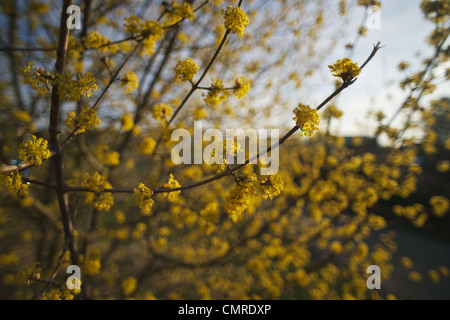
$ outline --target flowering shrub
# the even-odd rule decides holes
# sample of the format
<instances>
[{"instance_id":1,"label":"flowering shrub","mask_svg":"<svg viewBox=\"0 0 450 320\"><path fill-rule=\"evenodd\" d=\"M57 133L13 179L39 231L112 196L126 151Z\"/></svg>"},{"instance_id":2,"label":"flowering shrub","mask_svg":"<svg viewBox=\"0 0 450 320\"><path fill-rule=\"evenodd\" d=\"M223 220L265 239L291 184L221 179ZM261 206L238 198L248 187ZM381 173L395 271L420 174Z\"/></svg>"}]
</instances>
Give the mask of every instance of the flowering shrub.
<instances>
[{"instance_id":1,"label":"flowering shrub","mask_svg":"<svg viewBox=\"0 0 450 320\"><path fill-rule=\"evenodd\" d=\"M395 266L405 271L405 277L415 284L440 283L450 276L448 266L436 265L422 271L411 256L394 257L401 250L390 227L393 220L423 230L439 227L449 212L448 183L450 140L447 133L450 103L445 97L425 104L421 98L432 93L440 81L448 81L448 76L436 77L435 70L443 65L449 54L445 47L448 18L445 1L422 1L421 10L436 26L428 41L435 51L422 70L409 74L414 64L402 61L398 68L407 77L399 84L408 97L391 118L380 111L367 116L364 136L347 139L338 135L339 120L348 117L347 108L335 99L344 89L352 97L358 75L366 73L365 67L382 48L378 43L359 64L346 56L332 64L322 44L330 42L330 31L340 35L345 26L343 18L352 7L342 0L335 4L334 11L320 1L301 7L294 1L147 1L139 2L140 16L130 14L131 1L106 2L99 15L91 15L80 32L67 29L58 19L61 10L33 1L33 14L20 14L10 0L0 10L1 21L19 20L23 32L10 32L9 49L0 53L10 65L0 78L1 108L0 156L2 160L0 220L0 297L19 299L381 299L408 298L410 292L367 290L367 266L379 265L383 283L392 278ZM256 142L268 142L253 159L244 141L228 137L215 141L225 149L218 162L175 165L171 160L172 134L176 128L192 134L199 119L210 129L237 127L279 128L283 134L278 141L261 138ZM279 171L265 176L263 156L279 148ZM72 280L82 288L68 289L65 267L79 265L83 281ZM311 89L332 87L317 106L305 105ZM327 80L316 85L314 76L325 70ZM354 1L360 6L380 5L380 1ZM209 149L202 157L216 157L217 149ZM359 38L370 32L363 28L355 30ZM193 141L192 147L206 147L206 142ZM244 156L245 163L235 164L237 157ZM386 147L379 147L377 140L384 140ZM194 159L198 154L182 155Z\"/></svg>"}]
</instances>

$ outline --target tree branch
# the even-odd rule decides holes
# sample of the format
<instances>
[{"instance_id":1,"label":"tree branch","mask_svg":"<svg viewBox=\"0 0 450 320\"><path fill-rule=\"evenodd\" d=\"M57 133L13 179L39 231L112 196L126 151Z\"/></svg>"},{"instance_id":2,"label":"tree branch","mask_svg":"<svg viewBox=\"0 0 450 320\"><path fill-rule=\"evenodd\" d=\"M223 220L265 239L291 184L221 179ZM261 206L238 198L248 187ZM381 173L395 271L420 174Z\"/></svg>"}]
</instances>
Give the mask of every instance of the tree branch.
<instances>
[{"instance_id":1,"label":"tree branch","mask_svg":"<svg viewBox=\"0 0 450 320\"><path fill-rule=\"evenodd\" d=\"M67 195L64 189L63 160L63 149L60 140L60 110L61 104L57 86L53 84L52 91L50 113L50 121L49 130L52 148L54 153L53 160L56 183L56 189L65 237L65 241L71 254L71 259L73 264L77 264L78 260L78 256L76 244L73 233L73 227L69 212L68 200ZM73 4L73 0L64 0L62 7L57 53L57 57L55 67L55 73L63 74L64 73L69 35L69 30L66 23L69 16L66 11L69 6Z\"/></svg>"}]
</instances>

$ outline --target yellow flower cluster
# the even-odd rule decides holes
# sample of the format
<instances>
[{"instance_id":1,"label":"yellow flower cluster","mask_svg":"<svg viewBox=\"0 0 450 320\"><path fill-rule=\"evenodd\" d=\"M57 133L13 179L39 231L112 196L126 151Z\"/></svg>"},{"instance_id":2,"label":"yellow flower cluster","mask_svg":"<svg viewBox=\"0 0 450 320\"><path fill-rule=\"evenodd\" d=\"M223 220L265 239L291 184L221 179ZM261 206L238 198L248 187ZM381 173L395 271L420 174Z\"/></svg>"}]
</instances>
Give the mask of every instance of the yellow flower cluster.
<instances>
[{"instance_id":1,"label":"yellow flower cluster","mask_svg":"<svg viewBox=\"0 0 450 320\"><path fill-rule=\"evenodd\" d=\"M402 267L406 269L407 270L411 269L413 267L413 263L411 259L408 257L405 256L401 257L401 258L400 262L402 266Z\"/></svg>"},{"instance_id":2,"label":"yellow flower cluster","mask_svg":"<svg viewBox=\"0 0 450 320\"><path fill-rule=\"evenodd\" d=\"M97 115L97 111L88 107L82 108L82 110L78 116L73 112L71 112L65 122L70 130L75 130L77 127L80 134L86 130L91 128L96 129L101 123L101 119Z\"/></svg>"},{"instance_id":3,"label":"yellow flower cluster","mask_svg":"<svg viewBox=\"0 0 450 320\"><path fill-rule=\"evenodd\" d=\"M101 265L100 260L98 259L88 259L84 261L84 266L83 271L84 269L84 274L89 275L96 275L100 273Z\"/></svg>"},{"instance_id":4,"label":"yellow flower cluster","mask_svg":"<svg viewBox=\"0 0 450 320\"><path fill-rule=\"evenodd\" d=\"M338 119L342 117L343 113L342 111L338 109L335 105L330 105L325 111L324 117L329 118L334 118Z\"/></svg>"},{"instance_id":5,"label":"yellow flower cluster","mask_svg":"<svg viewBox=\"0 0 450 320\"><path fill-rule=\"evenodd\" d=\"M250 88L250 81L247 81L245 77L239 77L237 80L236 78L234 92L235 96L239 99L243 98L249 92Z\"/></svg>"},{"instance_id":6,"label":"yellow flower cluster","mask_svg":"<svg viewBox=\"0 0 450 320\"><path fill-rule=\"evenodd\" d=\"M136 290L137 286L137 279L134 277L130 276L122 282L122 288L124 295L128 296L130 295Z\"/></svg>"},{"instance_id":7,"label":"yellow flower cluster","mask_svg":"<svg viewBox=\"0 0 450 320\"><path fill-rule=\"evenodd\" d=\"M128 132L132 130L134 126L134 121L132 116L131 113L127 112L122 116L121 121L122 127L125 132Z\"/></svg>"},{"instance_id":8,"label":"yellow flower cluster","mask_svg":"<svg viewBox=\"0 0 450 320\"><path fill-rule=\"evenodd\" d=\"M256 193L258 184L256 174L251 173L244 177L243 177L239 183L235 184L233 188L230 192L225 201L223 205L225 210L229 215L234 222L238 221L242 217L242 213L247 209L250 201L251 196L252 196Z\"/></svg>"},{"instance_id":9,"label":"yellow flower cluster","mask_svg":"<svg viewBox=\"0 0 450 320\"><path fill-rule=\"evenodd\" d=\"M27 140L22 142L19 148L19 156L22 161L32 163L37 165L41 165L43 160L47 159L51 156L51 152L48 148L48 141L42 138L36 138L36 136L32 135L31 140Z\"/></svg>"},{"instance_id":10,"label":"yellow flower cluster","mask_svg":"<svg viewBox=\"0 0 450 320\"><path fill-rule=\"evenodd\" d=\"M23 83L29 85L34 89L39 90L40 93L42 93L49 89L48 85L50 80L51 83L52 78L49 72L44 71L42 67L36 68L33 61L29 61L27 68L24 69L23 79Z\"/></svg>"},{"instance_id":11,"label":"yellow flower cluster","mask_svg":"<svg viewBox=\"0 0 450 320\"><path fill-rule=\"evenodd\" d=\"M169 118L172 114L172 109L169 105L165 104L159 104L155 106L154 107L152 111L153 118L163 123L164 124L166 123L168 116Z\"/></svg>"},{"instance_id":12,"label":"yellow flower cluster","mask_svg":"<svg viewBox=\"0 0 450 320\"><path fill-rule=\"evenodd\" d=\"M105 174L100 174L96 171L93 175L86 173L84 176L84 180L82 184L83 186L87 188L91 191L95 193L99 193L103 192L106 188L111 188L111 186L107 180L107 178Z\"/></svg>"},{"instance_id":13,"label":"yellow flower cluster","mask_svg":"<svg viewBox=\"0 0 450 320\"><path fill-rule=\"evenodd\" d=\"M138 88L139 88L138 80L136 74L133 72L128 72L122 77L121 82L121 88L125 88L124 92L127 93L128 93Z\"/></svg>"},{"instance_id":14,"label":"yellow flower cluster","mask_svg":"<svg viewBox=\"0 0 450 320\"><path fill-rule=\"evenodd\" d=\"M107 37L98 33L98 31L90 31L86 38L83 38L84 46L85 44L86 49L99 49L100 52L109 52L113 54L117 52L119 50L119 46L117 44L113 44L107 45L110 41Z\"/></svg>"},{"instance_id":15,"label":"yellow flower cluster","mask_svg":"<svg viewBox=\"0 0 450 320\"><path fill-rule=\"evenodd\" d=\"M428 214L425 212L425 208L422 204L417 203L411 206L402 207L399 205L394 205L393 210L394 214L398 216L403 216L409 220L410 220L412 224L418 228L419 228L423 227L425 223L428 218Z\"/></svg>"},{"instance_id":16,"label":"yellow flower cluster","mask_svg":"<svg viewBox=\"0 0 450 320\"><path fill-rule=\"evenodd\" d=\"M144 154L148 154L146 155L152 154L156 146L156 141L151 137L145 137L142 142L140 146L140 151Z\"/></svg>"},{"instance_id":17,"label":"yellow flower cluster","mask_svg":"<svg viewBox=\"0 0 450 320\"><path fill-rule=\"evenodd\" d=\"M203 94L205 103L211 106L217 106L226 101L226 95L223 89L223 84L221 79L216 79L218 80L211 79L212 83L211 88L209 89L207 95Z\"/></svg>"},{"instance_id":18,"label":"yellow flower cluster","mask_svg":"<svg viewBox=\"0 0 450 320\"><path fill-rule=\"evenodd\" d=\"M180 60L174 69L177 78L178 78L182 81L192 81L194 77L197 73L199 69L198 65L192 60L192 59L188 58L183 61Z\"/></svg>"},{"instance_id":19,"label":"yellow flower cluster","mask_svg":"<svg viewBox=\"0 0 450 320\"><path fill-rule=\"evenodd\" d=\"M193 20L195 17L195 13L192 7L189 3L185 2L181 4L178 4L175 0L172 5L172 8L168 16L167 23L168 25L180 22L181 20L186 19Z\"/></svg>"},{"instance_id":20,"label":"yellow flower cluster","mask_svg":"<svg viewBox=\"0 0 450 320\"><path fill-rule=\"evenodd\" d=\"M41 267L39 262L35 262L28 266L27 266L17 273L16 278L16 283L20 286L28 286L30 285L40 278Z\"/></svg>"},{"instance_id":21,"label":"yellow flower cluster","mask_svg":"<svg viewBox=\"0 0 450 320\"><path fill-rule=\"evenodd\" d=\"M5 175L1 174L0 177L0 183L5 186L5 187L7 191L10 195L15 196L19 195L21 196L25 196L28 194L29 186L28 184L23 183L21 175L17 172L12 172L8 175Z\"/></svg>"},{"instance_id":22,"label":"yellow flower cluster","mask_svg":"<svg viewBox=\"0 0 450 320\"><path fill-rule=\"evenodd\" d=\"M120 164L120 153L116 151L109 151L109 147L107 145L103 144L99 144L96 149L96 155L99 161L106 166L116 166Z\"/></svg>"},{"instance_id":23,"label":"yellow flower cluster","mask_svg":"<svg viewBox=\"0 0 450 320\"><path fill-rule=\"evenodd\" d=\"M243 37L245 30L249 23L249 19L245 11L238 7L233 8L232 6L228 6L226 10L223 12L224 24L225 28L231 31L231 33L237 33L239 37Z\"/></svg>"},{"instance_id":24,"label":"yellow flower cluster","mask_svg":"<svg viewBox=\"0 0 450 320\"><path fill-rule=\"evenodd\" d=\"M177 188L181 187L181 186L178 181L174 178L173 174L170 174L169 179L167 183L164 183L163 187L169 189ZM165 194L170 202L174 202L177 200L177 196L182 192L180 191L176 191L172 192L168 192L166 193Z\"/></svg>"},{"instance_id":25,"label":"yellow flower cluster","mask_svg":"<svg viewBox=\"0 0 450 320\"><path fill-rule=\"evenodd\" d=\"M448 212L450 205L450 203L448 199L442 196L433 196L429 201L429 202L433 209L432 210L433 214L438 217L442 217Z\"/></svg>"},{"instance_id":26,"label":"yellow flower cluster","mask_svg":"<svg viewBox=\"0 0 450 320\"><path fill-rule=\"evenodd\" d=\"M162 36L163 32L163 28L159 22L151 20L143 22L137 17L133 15L125 19L124 26L127 32L137 37L143 37L144 39L142 44L143 52L149 56L153 54L155 50L155 45L156 41L160 40Z\"/></svg>"},{"instance_id":27,"label":"yellow flower cluster","mask_svg":"<svg viewBox=\"0 0 450 320\"><path fill-rule=\"evenodd\" d=\"M55 289L51 289L51 290L47 292L42 296L42 300L73 300L74 297L72 293L77 294L75 293L79 293L80 290L74 289L75 290L64 289L66 290ZM77 292L74 291L76 290Z\"/></svg>"},{"instance_id":28,"label":"yellow flower cluster","mask_svg":"<svg viewBox=\"0 0 450 320\"><path fill-rule=\"evenodd\" d=\"M284 188L284 180L278 175L272 175L263 179L261 183L262 188L264 192L263 198L267 199L268 198L272 199L280 194Z\"/></svg>"},{"instance_id":29,"label":"yellow flower cluster","mask_svg":"<svg viewBox=\"0 0 450 320\"><path fill-rule=\"evenodd\" d=\"M319 129L318 126L320 122L320 117L318 114L316 109L312 109L308 106L300 103L294 111L295 117L293 118L296 122L296 124L301 130L303 136L311 136L313 132Z\"/></svg>"},{"instance_id":30,"label":"yellow flower cluster","mask_svg":"<svg viewBox=\"0 0 450 320\"><path fill-rule=\"evenodd\" d=\"M96 275L100 273L101 266L100 257L100 253L98 249L96 249L92 248L89 252L86 258L82 260L83 267L82 272L87 275Z\"/></svg>"},{"instance_id":31,"label":"yellow flower cluster","mask_svg":"<svg viewBox=\"0 0 450 320\"><path fill-rule=\"evenodd\" d=\"M53 80L53 84L57 86L60 99L62 101L70 102L71 101L79 101L83 95L90 97L93 92L97 90L97 86L93 77L92 78L93 74L89 72L83 77L81 77L77 80L73 80L74 75L67 72L62 75L58 74L55 75L55 79Z\"/></svg>"},{"instance_id":32,"label":"yellow flower cluster","mask_svg":"<svg viewBox=\"0 0 450 320\"><path fill-rule=\"evenodd\" d=\"M358 64L353 62L350 58L344 58L342 59L337 61L334 65L330 65L328 66L331 70L332 71L332 75L336 77L340 77L344 82L347 82L351 80L360 74L361 70L358 66Z\"/></svg>"},{"instance_id":33,"label":"yellow flower cluster","mask_svg":"<svg viewBox=\"0 0 450 320\"><path fill-rule=\"evenodd\" d=\"M17 110L13 112L13 114L14 118L21 121L26 123L30 123L32 120L31 116L28 112L20 110Z\"/></svg>"},{"instance_id":34,"label":"yellow flower cluster","mask_svg":"<svg viewBox=\"0 0 450 320\"><path fill-rule=\"evenodd\" d=\"M87 188L95 194L90 193L86 195L86 203L92 203L93 201L94 206L97 210L104 211L108 211L114 203L112 195L108 192L104 192L104 190L112 188L111 184L107 180L107 178L105 174L100 175L97 171L91 175L87 173L85 174L82 186Z\"/></svg>"},{"instance_id":35,"label":"yellow flower cluster","mask_svg":"<svg viewBox=\"0 0 450 320\"><path fill-rule=\"evenodd\" d=\"M136 206L138 206L142 211L145 215L149 215L154 202L151 198L152 194L153 196L153 191L147 187L142 183L140 183L138 187L134 190L133 197L135 201Z\"/></svg>"}]
</instances>

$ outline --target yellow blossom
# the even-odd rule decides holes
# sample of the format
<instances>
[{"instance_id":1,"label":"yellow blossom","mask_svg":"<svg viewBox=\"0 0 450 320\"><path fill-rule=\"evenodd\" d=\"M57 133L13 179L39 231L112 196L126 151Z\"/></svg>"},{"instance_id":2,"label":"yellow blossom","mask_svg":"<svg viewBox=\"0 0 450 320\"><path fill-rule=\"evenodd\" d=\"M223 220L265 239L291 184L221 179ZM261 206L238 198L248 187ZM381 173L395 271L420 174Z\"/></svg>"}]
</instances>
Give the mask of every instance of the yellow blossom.
<instances>
[{"instance_id":1,"label":"yellow blossom","mask_svg":"<svg viewBox=\"0 0 450 320\"><path fill-rule=\"evenodd\" d=\"M125 132L128 132L132 130L134 126L134 122L132 117L130 113L127 112L122 116L121 121L122 127Z\"/></svg>"},{"instance_id":2,"label":"yellow blossom","mask_svg":"<svg viewBox=\"0 0 450 320\"><path fill-rule=\"evenodd\" d=\"M249 19L245 11L238 7L233 8L232 6L228 6L226 10L223 12L224 24L225 28L231 31L231 33L237 33L239 37L243 37L245 30L249 23Z\"/></svg>"},{"instance_id":3,"label":"yellow blossom","mask_svg":"<svg viewBox=\"0 0 450 320\"><path fill-rule=\"evenodd\" d=\"M22 177L19 173L20 172L12 172L7 175L0 174L0 184L4 185L8 193L14 196L20 195L21 196L25 196L28 194L29 186L28 184L24 183L23 184Z\"/></svg>"},{"instance_id":4,"label":"yellow blossom","mask_svg":"<svg viewBox=\"0 0 450 320\"><path fill-rule=\"evenodd\" d=\"M423 275L416 271L411 271L408 275L409 280L413 282L419 283L423 281Z\"/></svg>"},{"instance_id":5,"label":"yellow blossom","mask_svg":"<svg viewBox=\"0 0 450 320\"><path fill-rule=\"evenodd\" d=\"M122 288L123 292L126 296L130 295L136 290L137 286L137 279L131 276L127 278L122 282Z\"/></svg>"},{"instance_id":6,"label":"yellow blossom","mask_svg":"<svg viewBox=\"0 0 450 320\"><path fill-rule=\"evenodd\" d=\"M163 34L163 28L159 22L151 20L142 22L138 17L132 15L125 19L124 28L125 26L126 31L137 37L143 37L142 48L143 48L143 52L149 56L153 54L155 50L155 45L156 41L160 40Z\"/></svg>"},{"instance_id":7,"label":"yellow blossom","mask_svg":"<svg viewBox=\"0 0 450 320\"><path fill-rule=\"evenodd\" d=\"M301 130L303 136L311 136L314 131L319 129L318 126L320 122L320 117L318 114L316 109L312 109L308 106L304 105L300 103L294 111L295 117L293 118L296 122L296 124Z\"/></svg>"},{"instance_id":8,"label":"yellow blossom","mask_svg":"<svg viewBox=\"0 0 450 320\"><path fill-rule=\"evenodd\" d=\"M154 118L155 119L165 124L168 119L172 114L172 109L169 105L165 104L159 104L153 107L152 114Z\"/></svg>"},{"instance_id":9,"label":"yellow blossom","mask_svg":"<svg viewBox=\"0 0 450 320\"><path fill-rule=\"evenodd\" d=\"M235 82L236 86L235 84L234 92L235 96L239 99L243 98L249 91L250 89L250 81L247 81L245 77L239 77Z\"/></svg>"},{"instance_id":10,"label":"yellow blossom","mask_svg":"<svg viewBox=\"0 0 450 320\"><path fill-rule=\"evenodd\" d=\"M192 59L188 58L187 59L183 61L179 61L177 65L175 66L174 70L176 74L176 77L180 79L182 81L192 81L197 72L198 72L199 68L195 62Z\"/></svg>"},{"instance_id":11,"label":"yellow blossom","mask_svg":"<svg viewBox=\"0 0 450 320\"><path fill-rule=\"evenodd\" d=\"M352 60L348 58L344 58L344 59L339 60L333 65L327 66L331 69L333 76L338 77L339 77L345 82L347 82L354 78L360 74L361 70L358 66L358 64L353 62Z\"/></svg>"},{"instance_id":12,"label":"yellow blossom","mask_svg":"<svg viewBox=\"0 0 450 320\"><path fill-rule=\"evenodd\" d=\"M96 275L100 273L101 265L101 263L99 259L86 259L83 264L84 264L83 272L87 275Z\"/></svg>"},{"instance_id":13,"label":"yellow blossom","mask_svg":"<svg viewBox=\"0 0 450 320\"><path fill-rule=\"evenodd\" d=\"M432 282L436 284L439 283L440 279L440 273L435 270L429 270L428 273L428 275L431 281Z\"/></svg>"},{"instance_id":14,"label":"yellow blossom","mask_svg":"<svg viewBox=\"0 0 450 320\"><path fill-rule=\"evenodd\" d=\"M92 78L93 74L89 72L83 77L81 77L77 80L73 80L74 75L67 72L63 74L56 74L54 79L53 84L57 86L60 100L69 102L74 101L79 101L84 94L86 97L90 97L93 92L97 90L97 86L93 77Z\"/></svg>"},{"instance_id":15,"label":"yellow blossom","mask_svg":"<svg viewBox=\"0 0 450 320\"><path fill-rule=\"evenodd\" d=\"M27 68L24 69L23 82L25 84L29 84L32 88L37 90L41 93L49 90L49 83L52 79L51 75L48 72L44 71L42 67L36 68L33 61L29 61Z\"/></svg>"},{"instance_id":16,"label":"yellow blossom","mask_svg":"<svg viewBox=\"0 0 450 320\"><path fill-rule=\"evenodd\" d=\"M433 207L432 211L435 216L440 217L444 216L448 211L450 206L450 203L448 199L442 196L433 196L429 201L430 205Z\"/></svg>"},{"instance_id":17,"label":"yellow blossom","mask_svg":"<svg viewBox=\"0 0 450 320\"><path fill-rule=\"evenodd\" d=\"M51 156L51 152L48 148L48 141L42 138L36 138L36 136L32 135L31 140L27 140L22 142L19 148L19 155L20 159L24 162L29 162L37 165L41 165L43 160L47 159Z\"/></svg>"},{"instance_id":18,"label":"yellow blossom","mask_svg":"<svg viewBox=\"0 0 450 320\"><path fill-rule=\"evenodd\" d=\"M140 183L138 187L139 188L134 189L133 197L135 201L136 206L138 206L145 215L149 215L154 202L151 198L152 194L153 196L153 191L147 187L142 183Z\"/></svg>"},{"instance_id":19,"label":"yellow blossom","mask_svg":"<svg viewBox=\"0 0 450 320\"><path fill-rule=\"evenodd\" d=\"M124 223L126 218L124 213L123 212L123 211L118 210L117 212L116 210L115 217L117 224L122 224Z\"/></svg>"},{"instance_id":20,"label":"yellow blossom","mask_svg":"<svg viewBox=\"0 0 450 320\"><path fill-rule=\"evenodd\" d=\"M151 137L145 137L142 142L140 146L140 151L144 154L148 154L146 155L152 154L156 146L156 141Z\"/></svg>"},{"instance_id":21,"label":"yellow blossom","mask_svg":"<svg viewBox=\"0 0 450 320\"><path fill-rule=\"evenodd\" d=\"M127 72L121 79L121 88L125 88L124 92L127 93L128 93L138 88L139 86L137 77L135 73L133 72Z\"/></svg>"},{"instance_id":22,"label":"yellow blossom","mask_svg":"<svg viewBox=\"0 0 450 320\"><path fill-rule=\"evenodd\" d=\"M450 171L450 161L446 160L445 161L441 161L436 165L436 169L440 172L446 172Z\"/></svg>"},{"instance_id":23,"label":"yellow blossom","mask_svg":"<svg viewBox=\"0 0 450 320\"><path fill-rule=\"evenodd\" d=\"M233 188L230 192L225 201L224 205L224 209L229 215L234 222L238 221L241 217L243 212L248 208L250 197L254 195L257 189L257 180L255 174L250 174L242 178L240 182L235 184Z\"/></svg>"},{"instance_id":24,"label":"yellow blossom","mask_svg":"<svg viewBox=\"0 0 450 320\"><path fill-rule=\"evenodd\" d=\"M105 36L101 34L100 35L98 31L91 31L83 40L84 44L87 49L99 49L100 52L108 52L112 54L115 54L119 49L119 48L118 44L110 44L111 41Z\"/></svg>"},{"instance_id":25,"label":"yellow blossom","mask_svg":"<svg viewBox=\"0 0 450 320\"><path fill-rule=\"evenodd\" d=\"M19 286L28 286L30 285L40 278L41 267L39 262L35 262L28 266L27 266L20 271L16 276L16 281Z\"/></svg>"},{"instance_id":26,"label":"yellow blossom","mask_svg":"<svg viewBox=\"0 0 450 320\"><path fill-rule=\"evenodd\" d=\"M175 0L172 4L172 9L169 14L167 22L167 24L173 24L179 22L184 19L186 19L193 20L195 17L195 13L192 7L189 3L185 2L181 4L178 4Z\"/></svg>"},{"instance_id":27,"label":"yellow blossom","mask_svg":"<svg viewBox=\"0 0 450 320\"><path fill-rule=\"evenodd\" d=\"M26 123L30 123L32 120L32 119L29 113L25 111L19 110L17 110L13 112L14 119L15 118L21 121Z\"/></svg>"},{"instance_id":28,"label":"yellow blossom","mask_svg":"<svg viewBox=\"0 0 450 320\"><path fill-rule=\"evenodd\" d=\"M177 188L181 187L181 186L178 181L174 178L173 174L170 174L169 179L167 183L164 183L163 187L169 189ZM165 193L165 195L168 199L168 200L172 202L176 200L178 195L182 192L180 191L172 191L174 192L169 192Z\"/></svg>"},{"instance_id":29,"label":"yellow blossom","mask_svg":"<svg viewBox=\"0 0 450 320\"><path fill-rule=\"evenodd\" d=\"M211 106L217 106L226 101L226 95L223 89L223 84L221 79L216 79L218 80L211 79L212 83L212 85L207 94L203 94L205 103Z\"/></svg>"},{"instance_id":30,"label":"yellow blossom","mask_svg":"<svg viewBox=\"0 0 450 320\"><path fill-rule=\"evenodd\" d=\"M86 195L86 202L90 203L92 202L97 210L104 211L108 211L113 204L114 204L114 200L110 192L104 192L104 190L112 187L108 181L105 174L100 175L97 171L95 173L91 175L87 173L85 175L83 183L82 181L82 186L87 188L95 194L90 193Z\"/></svg>"},{"instance_id":31,"label":"yellow blossom","mask_svg":"<svg viewBox=\"0 0 450 320\"><path fill-rule=\"evenodd\" d=\"M406 269L411 269L413 267L413 263L411 259L407 257L402 257L400 261L402 266Z\"/></svg>"},{"instance_id":32,"label":"yellow blossom","mask_svg":"<svg viewBox=\"0 0 450 320\"><path fill-rule=\"evenodd\" d=\"M83 133L86 129L96 129L101 123L101 119L97 115L97 110L86 107L81 110L80 114L77 115L73 112L71 112L65 122L70 130L74 130L78 128L79 133Z\"/></svg>"},{"instance_id":33,"label":"yellow blossom","mask_svg":"<svg viewBox=\"0 0 450 320\"><path fill-rule=\"evenodd\" d=\"M282 178L278 175L271 175L264 179L261 183L262 188L264 192L264 196L262 196L266 199L268 198L272 199L281 193L284 188L284 182Z\"/></svg>"},{"instance_id":34,"label":"yellow blossom","mask_svg":"<svg viewBox=\"0 0 450 320\"><path fill-rule=\"evenodd\" d=\"M107 145L103 144L99 144L96 149L96 154L98 158L101 163L107 166L112 166L110 167L116 166L120 164L120 153L116 151L109 151L109 147Z\"/></svg>"}]
</instances>

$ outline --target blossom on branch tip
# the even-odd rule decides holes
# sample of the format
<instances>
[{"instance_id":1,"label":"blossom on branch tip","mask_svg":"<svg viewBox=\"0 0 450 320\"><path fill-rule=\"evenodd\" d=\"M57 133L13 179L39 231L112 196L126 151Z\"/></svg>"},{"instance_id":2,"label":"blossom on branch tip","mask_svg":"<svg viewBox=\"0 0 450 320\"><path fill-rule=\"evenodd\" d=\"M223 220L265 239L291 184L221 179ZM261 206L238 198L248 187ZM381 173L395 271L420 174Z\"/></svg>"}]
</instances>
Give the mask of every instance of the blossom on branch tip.
<instances>
[{"instance_id":1,"label":"blossom on branch tip","mask_svg":"<svg viewBox=\"0 0 450 320\"><path fill-rule=\"evenodd\" d=\"M243 37L245 30L249 23L249 19L245 11L238 7L233 8L232 6L228 6L228 8L223 12L224 24L225 28L231 31L231 33L237 33L239 37Z\"/></svg>"},{"instance_id":2,"label":"blossom on branch tip","mask_svg":"<svg viewBox=\"0 0 450 320\"><path fill-rule=\"evenodd\" d=\"M351 80L360 74L361 70L358 65L358 64L353 62L351 59L347 58L343 58L343 59L337 61L334 65L330 65L328 66L331 70L332 71L332 75L336 77L340 77L344 82L347 82Z\"/></svg>"}]
</instances>

